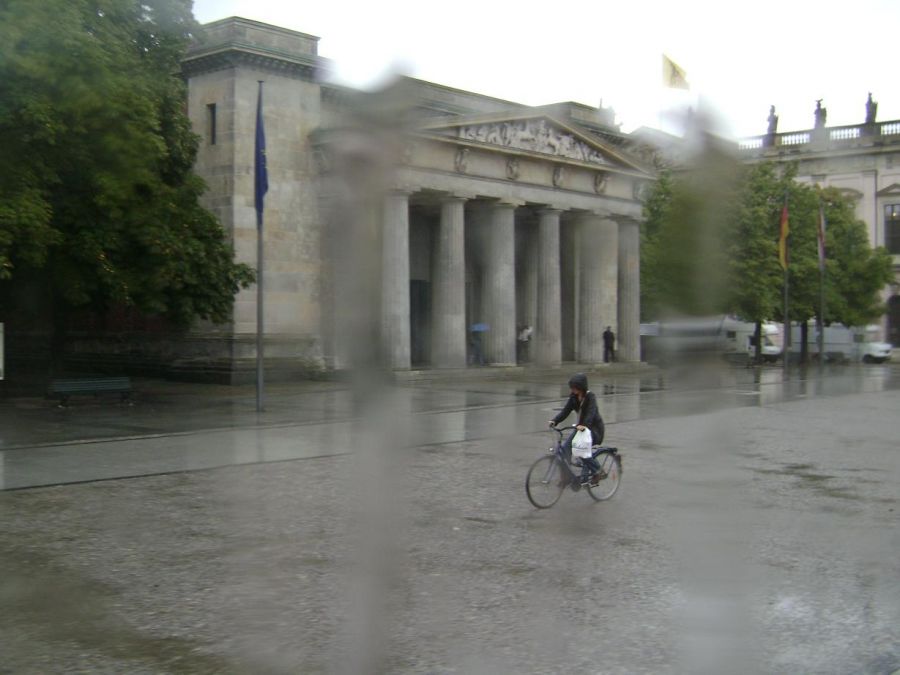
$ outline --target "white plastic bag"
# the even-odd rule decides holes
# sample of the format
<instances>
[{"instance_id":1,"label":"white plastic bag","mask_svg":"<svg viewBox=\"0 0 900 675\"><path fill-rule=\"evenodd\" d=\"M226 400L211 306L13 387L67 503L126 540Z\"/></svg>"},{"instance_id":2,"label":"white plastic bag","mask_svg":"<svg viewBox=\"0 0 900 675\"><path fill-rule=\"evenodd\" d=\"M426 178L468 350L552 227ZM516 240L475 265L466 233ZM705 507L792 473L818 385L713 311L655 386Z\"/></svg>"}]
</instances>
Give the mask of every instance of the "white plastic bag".
<instances>
[{"instance_id":1,"label":"white plastic bag","mask_svg":"<svg viewBox=\"0 0 900 675\"><path fill-rule=\"evenodd\" d=\"M580 458L591 458L592 438L590 429L578 430L572 440L572 450L574 455Z\"/></svg>"}]
</instances>

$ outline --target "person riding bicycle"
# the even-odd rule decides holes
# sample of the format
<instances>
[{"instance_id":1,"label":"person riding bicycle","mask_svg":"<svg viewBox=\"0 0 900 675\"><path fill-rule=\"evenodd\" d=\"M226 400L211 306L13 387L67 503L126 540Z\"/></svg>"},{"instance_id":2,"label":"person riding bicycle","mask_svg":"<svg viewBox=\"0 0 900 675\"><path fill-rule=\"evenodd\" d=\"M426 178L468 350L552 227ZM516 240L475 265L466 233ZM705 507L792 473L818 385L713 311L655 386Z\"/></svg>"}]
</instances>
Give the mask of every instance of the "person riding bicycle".
<instances>
[{"instance_id":1,"label":"person riding bicycle","mask_svg":"<svg viewBox=\"0 0 900 675\"><path fill-rule=\"evenodd\" d=\"M571 444L576 432L587 428L591 433L592 439L592 445L601 445L605 432L605 426L599 411L595 394L588 389L588 380L586 374L578 373L569 378L570 395L563 409L549 423L549 427L555 427L574 411L579 413L578 420L575 431L563 442L563 448L567 460L571 462ZM600 481L599 465L594 458L582 458L582 471L581 482L585 483L590 480L595 485Z\"/></svg>"}]
</instances>

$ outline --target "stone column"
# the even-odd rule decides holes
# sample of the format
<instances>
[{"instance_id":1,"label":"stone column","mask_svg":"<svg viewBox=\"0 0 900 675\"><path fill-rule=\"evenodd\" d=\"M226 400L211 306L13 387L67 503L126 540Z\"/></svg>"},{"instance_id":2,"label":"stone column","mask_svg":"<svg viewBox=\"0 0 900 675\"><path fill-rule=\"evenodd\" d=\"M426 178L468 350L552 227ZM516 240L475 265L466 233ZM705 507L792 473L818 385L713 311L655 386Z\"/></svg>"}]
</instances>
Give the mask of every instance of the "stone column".
<instances>
[{"instance_id":1,"label":"stone column","mask_svg":"<svg viewBox=\"0 0 900 675\"><path fill-rule=\"evenodd\" d=\"M625 362L640 362L640 242L639 222L629 218L620 218L618 222L619 243L618 252L618 323L617 350L619 360Z\"/></svg>"},{"instance_id":2,"label":"stone column","mask_svg":"<svg viewBox=\"0 0 900 675\"><path fill-rule=\"evenodd\" d=\"M433 273L432 310L432 366L439 368L461 368L466 366L465 265L464 234L464 198L448 197L442 201L440 220L436 237Z\"/></svg>"},{"instance_id":3,"label":"stone column","mask_svg":"<svg viewBox=\"0 0 900 675\"><path fill-rule=\"evenodd\" d=\"M514 223L515 205L499 203L490 206L490 218L487 224L484 269L484 318L491 328L485 336L485 362L495 365L516 365L516 307L515 284L515 228Z\"/></svg>"},{"instance_id":4,"label":"stone column","mask_svg":"<svg viewBox=\"0 0 900 675\"><path fill-rule=\"evenodd\" d=\"M382 335L386 364L390 369L409 369L411 357L410 336L410 278L409 255L409 194L397 191L388 193L385 198L383 227L382 290Z\"/></svg>"},{"instance_id":5,"label":"stone column","mask_svg":"<svg viewBox=\"0 0 900 675\"><path fill-rule=\"evenodd\" d=\"M548 366L561 364L561 286L560 263L560 210L552 209L542 209L539 213L537 254L538 263L537 313L534 339L536 364Z\"/></svg>"},{"instance_id":6,"label":"stone column","mask_svg":"<svg viewBox=\"0 0 900 675\"><path fill-rule=\"evenodd\" d=\"M578 223L578 245L580 252L579 322L578 361L585 363L600 363L603 359L603 342L602 335L607 325L617 334L617 297L619 243L617 223L594 214L588 213L580 217Z\"/></svg>"}]
</instances>

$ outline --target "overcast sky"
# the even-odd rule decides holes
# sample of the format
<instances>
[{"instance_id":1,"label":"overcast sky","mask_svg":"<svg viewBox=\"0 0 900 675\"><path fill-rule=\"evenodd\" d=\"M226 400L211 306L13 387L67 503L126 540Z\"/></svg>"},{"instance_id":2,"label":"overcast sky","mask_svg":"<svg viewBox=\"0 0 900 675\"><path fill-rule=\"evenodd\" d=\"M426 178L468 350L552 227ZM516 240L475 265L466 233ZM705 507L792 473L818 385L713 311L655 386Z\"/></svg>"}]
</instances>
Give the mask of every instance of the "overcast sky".
<instances>
[{"instance_id":1,"label":"overcast sky","mask_svg":"<svg viewBox=\"0 0 900 675\"><path fill-rule=\"evenodd\" d=\"M203 23L235 15L318 35L320 55L334 60L339 81L355 86L369 86L396 71L439 83L532 105L571 100L596 106L600 101L614 108L624 129L671 124L659 111L685 103L700 103L719 112L724 132L739 136L764 134L769 105L774 103L780 116L779 131L811 128L816 99L823 98L830 126L863 122L868 91L879 103L878 120L900 119L900 79L897 74L900 0L809 1L805 0L702 1L698 0L546 0L429 2L425 0L306 0L195 0L194 15ZM661 88L661 55L664 51L685 70L692 89L689 96Z\"/></svg>"}]
</instances>

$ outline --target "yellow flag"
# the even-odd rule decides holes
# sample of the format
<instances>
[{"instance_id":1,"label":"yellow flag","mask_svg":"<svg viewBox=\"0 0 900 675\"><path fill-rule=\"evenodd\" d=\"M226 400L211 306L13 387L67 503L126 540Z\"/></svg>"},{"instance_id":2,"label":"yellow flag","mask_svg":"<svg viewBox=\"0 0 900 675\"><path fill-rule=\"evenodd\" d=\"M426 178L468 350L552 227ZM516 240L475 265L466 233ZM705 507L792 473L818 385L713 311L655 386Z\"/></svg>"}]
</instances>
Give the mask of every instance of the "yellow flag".
<instances>
[{"instance_id":1,"label":"yellow flag","mask_svg":"<svg viewBox=\"0 0 900 675\"><path fill-rule=\"evenodd\" d=\"M667 56L663 53L662 57L663 77L663 86L669 88L673 88L689 90L690 88L686 79L686 75L685 71Z\"/></svg>"},{"instance_id":2,"label":"yellow flag","mask_svg":"<svg viewBox=\"0 0 900 675\"><path fill-rule=\"evenodd\" d=\"M787 271L789 264L789 257L788 238L790 233L788 212L787 197L782 210L779 231L780 229L779 244L779 260L783 269Z\"/></svg>"}]
</instances>

